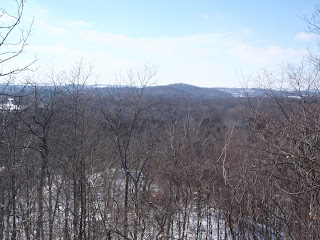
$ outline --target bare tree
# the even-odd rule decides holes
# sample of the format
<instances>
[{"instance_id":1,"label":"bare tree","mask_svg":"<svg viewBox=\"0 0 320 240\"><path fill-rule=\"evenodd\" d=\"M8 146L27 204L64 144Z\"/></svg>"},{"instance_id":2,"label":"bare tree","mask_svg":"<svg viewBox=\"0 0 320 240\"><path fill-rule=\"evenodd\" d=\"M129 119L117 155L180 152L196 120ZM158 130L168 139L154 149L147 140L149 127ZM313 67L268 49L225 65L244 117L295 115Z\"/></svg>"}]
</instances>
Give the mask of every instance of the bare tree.
<instances>
[{"instance_id":1,"label":"bare tree","mask_svg":"<svg viewBox=\"0 0 320 240\"><path fill-rule=\"evenodd\" d=\"M10 12L3 8L0 9L0 77L14 75L27 70L30 70L31 65L37 60L35 59L30 61L22 65L15 64L15 61L23 54L32 30L32 22L28 29L20 29L21 24L25 5L25 0L17 0L16 3L17 7L15 12Z\"/></svg>"},{"instance_id":2,"label":"bare tree","mask_svg":"<svg viewBox=\"0 0 320 240\"><path fill-rule=\"evenodd\" d=\"M129 72L128 79L122 78L123 83L129 82L129 85L120 86L110 90L106 96L100 97L101 111L100 124L107 135L111 140L116 153L117 163L121 168L123 172L125 184L124 188L123 205L123 237L128 240L129 234L129 225L134 225L133 235L133 239L137 239L137 228L138 224L137 205L130 206L130 198L133 198L133 204L137 201L138 192L140 187L139 185L143 176L143 170L146 168L151 145L146 143L145 145L137 145L143 126L143 117L153 104L151 100L145 92L147 90L147 86L156 74L156 69L150 68L146 68L142 71L137 73ZM130 190L132 184L134 195L130 197ZM133 219L128 218L133 207Z\"/></svg>"}]
</instances>

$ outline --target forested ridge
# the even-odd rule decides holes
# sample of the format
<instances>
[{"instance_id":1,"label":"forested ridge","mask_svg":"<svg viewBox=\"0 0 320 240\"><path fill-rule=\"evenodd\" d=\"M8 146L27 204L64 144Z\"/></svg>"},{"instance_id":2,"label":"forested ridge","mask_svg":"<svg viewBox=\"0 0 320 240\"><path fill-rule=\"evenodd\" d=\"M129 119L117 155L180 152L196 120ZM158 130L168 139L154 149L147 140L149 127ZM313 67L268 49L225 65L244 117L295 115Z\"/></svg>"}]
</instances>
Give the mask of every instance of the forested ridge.
<instances>
[{"instance_id":1,"label":"forested ridge","mask_svg":"<svg viewBox=\"0 0 320 240\"><path fill-rule=\"evenodd\" d=\"M183 96L163 97L146 90L146 86L95 88L78 83L82 76L72 74L73 83L62 85L39 86L31 83L23 87L6 86L2 91L3 104L10 97L16 107L1 110L1 173L1 216L0 235L2 239L204 239L318 239L319 219L319 166L317 160L318 153L319 103L318 93L313 90L307 95L304 90L298 98L281 97L278 93L261 97L233 98L210 98ZM138 75L148 81L155 73L146 68L144 73Z\"/></svg>"}]
</instances>

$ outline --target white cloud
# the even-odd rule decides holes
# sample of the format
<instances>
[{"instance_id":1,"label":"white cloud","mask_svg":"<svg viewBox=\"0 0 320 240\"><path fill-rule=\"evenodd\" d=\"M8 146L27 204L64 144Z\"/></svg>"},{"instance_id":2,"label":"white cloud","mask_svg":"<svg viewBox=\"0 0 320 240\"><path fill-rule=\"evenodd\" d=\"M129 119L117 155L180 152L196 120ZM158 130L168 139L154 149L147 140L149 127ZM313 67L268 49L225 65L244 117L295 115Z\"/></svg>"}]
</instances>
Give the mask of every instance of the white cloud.
<instances>
[{"instance_id":1,"label":"white cloud","mask_svg":"<svg viewBox=\"0 0 320 240\"><path fill-rule=\"evenodd\" d=\"M82 58L94 64L94 71L101 76L101 81L110 83L115 80L114 74L131 69L136 69L144 65L154 65L159 66L159 78L161 83L165 84L175 82L186 82L192 84L206 86L214 85L213 80L222 80L218 75L230 76L230 74L223 74L223 71L228 70L219 62L222 60L221 53L221 44L229 39L229 34L211 34L195 35L183 37L141 38L136 38L123 35L111 34L98 31L87 30L73 32L77 41L83 48L79 49L71 45L66 44L42 45L30 45L27 51L36 52L41 62L50 61L53 59L60 65L70 66L77 59Z\"/></svg>"},{"instance_id":2,"label":"white cloud","mask_svg":"<svg viewBox=\"0 0 320 240\"><path fill-rule=\"evenodd\" d=\"M90 28L91 26L90 24L84 21L80 20L71 20L66 22L66 26L73 28L78 28L76 29L83 28Z\"/></svg>"},{"instance_id":3,"label":"white cloud","mask_svg":"<svg viewBox=\"0 0 320 240\"><path fill-rule=\"evenodd\" d=\"M140 38L94 30L85 22L75 21L64 25L65 29L57 31L57 37L59 33L63 34L67 31L72 34L72 38L77 40L77 44L73 44L69 42L63 42L63 38L57 38L56 42L62 43L51 45L44 43L42 45L30 46L31 52L37 52L41 61L54 59L63 66L70 66L77 59L82 58L91 63L94 63L94 71L101 76L100 78L102 83L114 83L115 79L114 74L128 70L138 68L145 64L159 66L159 79L162 84L166 84L176 82L183 82L191 84L210 87L211 86L234 86L237 82L236 68L243 67L245 74L250 74L258 71L263 68L274 66L293 59L299 59L306 53L306 49L282 48L279 46L258 46L238 40L231 33L215 34L200 34L178 37Z\"/></svg>"},{"instance_id":4,"label":"white cloud","mask_svg":"<svg viewBox=\"0 0 320 240\"><path fill-rule=\"evenodd\" d=\"M318 35L314 33L311 33L301 32L297 34L296 33L295 40L303 40L307 42L309 42L319 39L319 35Z\"/></svg>"},{"instance_id":5,"label":"white cloud","mask_svg":"<svg viewBox=\"0 0 320 240\"><path fill-rule=\"evenodd\" d=\"M35 25L41 28L48 33L57 36L61 36L68 32L67 31L65 28L58 27L51 25L47 22L44 20L38 19L40 20L35 20Z\"/></svg>"},{"instance_id":6,"label":"white cloud","mask_svg":"<svg viewBox=\"0 0 320 240\"><path fill-rule=\"evenodd\" d=\"M62 44L48 45L38 45L32 44L34 45L28 45L27 48L28 51L31 51L39 53L43 53L48 54L48 53L53 54L53 53L57 54L62 53L66 53L68 50L68 48Z\"/></svg>"},{"instance_id":7,"label":"white cloud","mask_svg":"<svg viewBox=\"0 0 320 240\"><path fill-rule=\"evenodd\" d=\"M234 42L230 43L229 53L238 59L240 63L247 64L255 66L259 66L262 68L278 65L288 61L294 61L302 58L307 53L306 49L302 48L298 49L288 48L282 48L279 46L271 46L257 47L246 44L239 42Z\"/></svg>"},{"instance_id":8,"label":"white cloud","mask_svg":"<svg viewBox=\"0 0 320 240\"><path fill-rule=\"evenodd\" d=\"M183 37L171 37L149 38L135 38L122 35L112 34L91 30L89 31L80 31L81 38L89 44L100 44L102 48L107 47L110 49L117 49L128 54L133 53L138 53L141 55L173 56L182 55L190 57L205 57L217 55L221 44L229 39L229 34L202 34ZM188 59L185 59L186 62Z\"/></svg>"}]
</instances>

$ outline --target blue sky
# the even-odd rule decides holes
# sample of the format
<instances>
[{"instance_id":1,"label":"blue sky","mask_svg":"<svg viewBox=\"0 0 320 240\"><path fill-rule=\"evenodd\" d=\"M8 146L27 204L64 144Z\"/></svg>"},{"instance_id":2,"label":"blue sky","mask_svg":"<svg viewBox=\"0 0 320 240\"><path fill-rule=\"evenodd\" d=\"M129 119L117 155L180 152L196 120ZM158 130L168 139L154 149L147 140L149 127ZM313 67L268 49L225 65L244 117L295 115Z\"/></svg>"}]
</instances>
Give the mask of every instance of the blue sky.
<instances>
[{"instance_id":1,"label":"blue sky","mask_svg":"<svg viewBox=\"0 0 320 240\"><path fill-rule=\"evenodd\" d=\"M37 54L39 71L52 64L56 69L68 68L81 59L86 63L92 65L94 73L89 81L107 84L116 84L115 75L129 71L141 69L144 65L151 66L155 65L158 69L157 84L167 84L180 82L207 87L240 87L243 79L256 74L263 69L276 69L288 62L298 62L307 52L306 48L316 45L318 36L307 32L307 25L301 18L312 15L316 0L284 0L280 1L234 0L225 1L209 0L95 0L88 1L76 0L27 0L23 23L26 27L30 21L34 19L32 35L29 40L29 45L23 58L18 60L22 62L32 55ZM14 8L14 0L4 0L4 8L8 11Z\"/></svg>"}]
</instances>

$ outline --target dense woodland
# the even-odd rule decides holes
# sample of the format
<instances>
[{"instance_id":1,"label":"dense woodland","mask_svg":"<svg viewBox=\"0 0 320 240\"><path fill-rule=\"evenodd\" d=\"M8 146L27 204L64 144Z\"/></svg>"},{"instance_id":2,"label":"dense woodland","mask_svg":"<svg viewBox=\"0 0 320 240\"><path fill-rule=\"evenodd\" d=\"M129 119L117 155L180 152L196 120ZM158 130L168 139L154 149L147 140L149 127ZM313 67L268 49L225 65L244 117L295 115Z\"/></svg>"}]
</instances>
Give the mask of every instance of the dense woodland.
<instances>
[{"instance_id":1,"label":"dense woodland","mask_svg":"<svg viewBox=\"0 0 320 240\"><path fill-rule=\"evenodd\" d=\"M83 76L80 67L63 77L73 82L62 85L39 86L35 84L2 86L2 99L14 98L17 107L1 111L0 154L1 201L0 238L5 239L319 239L319 234L319 115L318 91L302 92L299 98L282 97L279 93L262 97L234 98L207 98L184 96L162 96L146 86L95 88L80 83L88 76ZM140 82L148 82L155 74L154 70L146 69L142 72L128 76L132 80L136 79Z\"/></svg>"},{"instance_id":2,"label":"dense woodland","mask_svg":"<svg viewBox=\"0 0 320 240\"><path fill-rule=\"evenodd\" d=\"M213 97L208 89L193 88L185 95L186 87L150 87L157 71L148 67L121 77L122 85L109 87L96 87L86 85L92 73L81 63L67 71L42 74L24 75L24 84L14 84L15 77L32 69L33 60L22 66L10 68L10 64L23 53L30 31L22 32L17 42L11 40L12 32L17 30L22 17L24 1L17 1L18 12L12 25L0 26L0 63L3 67L0 72L0 78L3 83L0 89L0 189L0 239L61 239L65 240L128 239L237 239L241 240L308 239L320 239L320 168L319 163L320 149L319 58L312 53L301 66L288 65L280 74L265 72L253 79L261 85L261 95L238 98L224 95L217 89ZM319 34L319 14L306 19L312 32ZM44 86L38 82L50 83Z\"/></svg>"}]
</instances>

